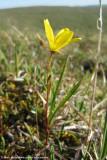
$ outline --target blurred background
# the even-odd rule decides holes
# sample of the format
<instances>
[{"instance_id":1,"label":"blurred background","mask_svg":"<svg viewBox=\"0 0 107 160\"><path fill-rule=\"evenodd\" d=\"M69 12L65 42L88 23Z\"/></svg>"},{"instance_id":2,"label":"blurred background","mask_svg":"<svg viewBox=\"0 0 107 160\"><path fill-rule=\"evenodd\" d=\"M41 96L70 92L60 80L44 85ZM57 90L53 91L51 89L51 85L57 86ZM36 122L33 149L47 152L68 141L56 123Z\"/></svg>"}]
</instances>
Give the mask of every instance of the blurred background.
<instances>
[{"instance_id":1,"label":"blurred background","mask_svg":"<svg viewBox=\"0 0 107 160\"><path fill-rule=\"evenodd\" d=\"M54 0L55 1L45 0L41 1L37 0L9 0L0 0L0 29L7 29L9 26L14 25L20 29L23 30L27 28L28 28L35 32L42 31L43 29L43 20L44 18L48 18L56 30L63 27L69 27L75 31L79 34L87 34L87 35L98 32L97 31L96 26L96 21L98 17L99 7L98 8L99 2L98 0L70 0L58 0L60 1ZM106 32L107 30L107 19L107 1L103 0L102 2L103 6L103 14L104 32Z\"/></svg>"}]
</instances>

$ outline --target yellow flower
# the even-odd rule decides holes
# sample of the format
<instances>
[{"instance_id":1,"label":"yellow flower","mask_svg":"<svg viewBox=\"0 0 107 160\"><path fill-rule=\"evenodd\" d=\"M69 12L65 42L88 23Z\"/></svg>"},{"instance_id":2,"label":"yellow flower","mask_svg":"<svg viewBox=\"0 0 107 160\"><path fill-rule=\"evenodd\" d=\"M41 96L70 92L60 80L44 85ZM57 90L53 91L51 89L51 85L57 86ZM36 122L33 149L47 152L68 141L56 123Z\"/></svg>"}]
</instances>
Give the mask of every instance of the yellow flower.
<instances>
[{"instance_id":1,"label":"yellow flower","mask_svg":"<svg viewBox=\"0 0 107 160\"><path fill-rule=\"evenodd\" d=\"M74 37L74 32L72 31L68 28L64 28L59 31L56 36L54 35L53 30L47 18L46 20L45 18L44 23L46 36L48 40L50 48L51 51L54 52L60 52L60 49L64 48L66 46L71 43L76 42L80 40L82 39L80 38L74 38L73 35Z\"/></svg>"}]
</instances>

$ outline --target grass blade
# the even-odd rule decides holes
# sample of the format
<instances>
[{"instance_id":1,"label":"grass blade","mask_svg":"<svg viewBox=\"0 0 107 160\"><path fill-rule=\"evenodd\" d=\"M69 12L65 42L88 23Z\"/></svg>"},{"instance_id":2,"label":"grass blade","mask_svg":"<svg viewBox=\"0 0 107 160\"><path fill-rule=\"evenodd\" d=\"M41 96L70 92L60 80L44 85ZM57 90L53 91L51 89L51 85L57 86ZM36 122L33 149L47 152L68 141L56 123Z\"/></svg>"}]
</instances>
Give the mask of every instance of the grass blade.
<instances>
[{"instance_id":1,"label":"grass blade","mask_svg":"<svg viewBox=\"0 0 107 160\"><path fill-rule=\"evenodd\" d=\"M61 84L64 73L66 66L67 60L67 56L64 61L64 64L61 72L60 75L58 82L56 83L55 90L51 91L53 92L52 97L50 109L50 115L51 115L53 110L54 110L55 105L55 101L57 96L60 85Z\"/></svg>"},{"instance_id":2,"label":"grass blade","mask_svg":"<svg viewBox=\"0 0 107 160\"><path fill-rule=\"evenodd\" d=\"M79 86L80 86L80 82L82 81L80 81L78 82L72 86L68 92L60 102L58 105L59 106L56 106L53 112L50 116L49 119L49 123L52 124L56 116L60 110L64 108L66 102L76 93Z\"/></svg>"},{"instance_id":3,"label":"grass blade","mask_svg":"<svg viewBox=\"0 0 107 160\"><path fill-rule=\"evenodd\" d=\"M67 61L67 56L65 60L64 59L64 64L61 72L60 75L58 82L56 84L55 90L53 92L51 104L51 109L52 111L55 105L55 102L58 92L59 87L61 83L64 73Z\"/></svg>"},{"instance_id":4,"label":"grass blade","mask_svg":"<svg viewBox=\"0 0 107 160\"><path fill-rule=\"evenodd\" d=\"M100 159L103 160L106 158L107 154L107 112L106 110L105 122L104 126L103 135L102 145L101 152Z\"/></svg>"}]
</instances>

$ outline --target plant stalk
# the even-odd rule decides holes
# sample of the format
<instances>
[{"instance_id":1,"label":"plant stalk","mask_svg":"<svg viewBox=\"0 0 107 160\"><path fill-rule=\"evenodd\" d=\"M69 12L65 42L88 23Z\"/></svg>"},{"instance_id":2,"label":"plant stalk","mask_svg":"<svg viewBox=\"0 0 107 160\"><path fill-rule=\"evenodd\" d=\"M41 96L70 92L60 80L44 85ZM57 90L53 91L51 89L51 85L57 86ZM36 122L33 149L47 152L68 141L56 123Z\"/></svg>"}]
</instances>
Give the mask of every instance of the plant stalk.
<instances>
[{"instance_id":1,"label":"plant stalk","mask_svg":"<svg viewBox=\"0 0 107 160\"><path fill-rule=\"evenodd\" d=\"M52 54L54 53L50 52L50 55L48 59L47 70L47 90L46 97L45 112L45 128L46 136L46 140L45 144L47 145L48 144L49 130L49 126L48 117L49 105L48 107L49 103L49 99L51 88L51 75L52 61Z\"/></svg>"}]
</instances>

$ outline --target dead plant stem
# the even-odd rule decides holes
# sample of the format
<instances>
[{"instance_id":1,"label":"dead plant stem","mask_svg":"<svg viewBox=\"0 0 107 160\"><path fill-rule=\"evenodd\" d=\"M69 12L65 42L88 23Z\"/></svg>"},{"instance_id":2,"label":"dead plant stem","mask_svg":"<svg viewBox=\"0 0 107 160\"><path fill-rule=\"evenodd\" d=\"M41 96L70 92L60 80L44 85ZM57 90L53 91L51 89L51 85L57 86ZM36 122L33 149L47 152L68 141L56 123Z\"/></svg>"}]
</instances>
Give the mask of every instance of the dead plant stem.
<instances>
[{"instance_id":1,"label":"dead plant stem","mask_svg":"<svg viewBox=\"0 0 107 160\"><path fill-rule=\"evenodd\" d=\"M92 130L92 121L93 111L95 99L96 92L97 82L97 74L99 66L100 57L101 53L101 49L102 37L102 23L103 25L102 21L103 23L102 18L102 0L99 0L100 11L99 12L99 17L97 21L97 29L99 30L98 43L97 51L96 64L94 76L93 82L92 97L91 105L89 117L89 126Z\"/></svg>"}]
</instances>

